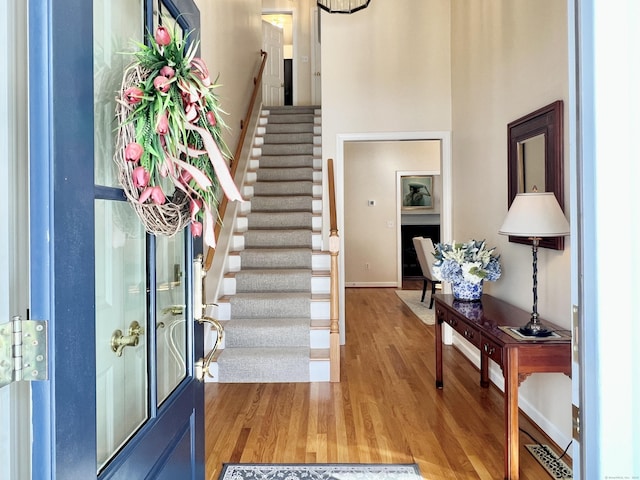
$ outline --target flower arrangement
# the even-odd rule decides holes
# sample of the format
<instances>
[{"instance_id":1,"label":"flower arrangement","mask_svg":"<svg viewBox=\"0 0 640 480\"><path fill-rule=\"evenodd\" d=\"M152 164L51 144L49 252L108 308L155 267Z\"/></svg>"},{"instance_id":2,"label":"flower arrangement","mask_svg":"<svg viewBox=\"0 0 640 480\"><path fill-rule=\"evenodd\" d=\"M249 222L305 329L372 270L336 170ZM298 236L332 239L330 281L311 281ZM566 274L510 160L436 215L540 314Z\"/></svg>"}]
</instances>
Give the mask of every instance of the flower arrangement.
<instances>
[{"instance_id":1,"label":"flower arrangement","mask_svg":"<svg viewBox=\"0 0 640 480\"><path fill-rule=\"evenodd\" d=\"M471 240L466 243L455 243L449 244L439 243L435 245L435 252L434 273L440 280L450 282L454 284L465 282L473 284L480 284L483 280L492 281L498 280L502 274L498 256L494 254L495 248L488 249L484 240L480 241Z\"/></svg>"},{"instance_id":2,"label":"flower arrangement","mask_svg":"<svg viewBox=\"0 0 640 480\"><path fill-rule=\"evenodd\" d=\"M192 236L202 236L207 246L215 246L214 226L218 219L217 208L221 189L229 200L243 200L229 172L227 161L231 156L222 137L222 127L226 128L221 115L224 113L213 90L218 86L211 80L205 61L195 55L198 43L194 41L187 46L189 33L182 38L161 25L153 35L149 34L148 45L138 44L138 50L133 53L135 59L124 72L122 85L117 100L118 135L114 160L120 170L120 181L130 202L150 233L173 235L190 223Z\"/></svg>"}]
</instances>

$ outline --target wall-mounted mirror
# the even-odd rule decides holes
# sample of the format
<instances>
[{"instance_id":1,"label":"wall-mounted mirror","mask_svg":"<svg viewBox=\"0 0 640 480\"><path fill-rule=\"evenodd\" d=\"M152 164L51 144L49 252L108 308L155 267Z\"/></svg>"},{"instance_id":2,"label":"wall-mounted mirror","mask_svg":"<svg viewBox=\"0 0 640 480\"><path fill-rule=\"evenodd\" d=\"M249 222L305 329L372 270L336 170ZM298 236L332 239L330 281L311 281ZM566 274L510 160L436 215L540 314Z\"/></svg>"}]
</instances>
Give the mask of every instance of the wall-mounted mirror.
<instances>
[{"instance_id":1,"label":"wall-mounted mirror","mask_svg":"<svg viewBox=\"0 0 640 480\"><path fill-rule=\"evenodd\" d=\"M553 192L562 208L564 204L563 147L563 102L559 100L531 113L508 124L508 208L512 203L516 194L535 191L544 192ZM541 238L539 246L559 250L564 249L564 237ZM527 238L510 236L509 241L516 243L532 244Z\"/></svg>"}]
</instances>

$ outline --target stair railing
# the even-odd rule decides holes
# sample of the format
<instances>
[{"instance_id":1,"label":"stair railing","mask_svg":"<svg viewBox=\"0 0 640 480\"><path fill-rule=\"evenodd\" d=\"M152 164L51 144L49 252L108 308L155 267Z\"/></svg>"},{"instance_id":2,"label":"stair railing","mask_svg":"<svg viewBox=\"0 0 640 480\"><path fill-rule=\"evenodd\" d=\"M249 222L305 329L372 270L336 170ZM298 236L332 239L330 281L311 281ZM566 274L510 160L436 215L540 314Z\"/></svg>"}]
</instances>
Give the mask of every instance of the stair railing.
<instances>
[{"instance_id":1,"label":"stair railing","mask_svg":"<svg viewBox=\"0 0 640 480\"><path fill-rule=\"evenodd\" d=\"M331 256L330 277L330 382L340 382L340 342L339 319L339 292L338 259L339 249L340 243L338 233L336 210L335 185L333 158L328 159L328 183L330 224L329 251Z\"/></svg>"},{"instance_id":2,"label":"stair railing","mask_svg":"<svg viewBox=\"0 0 640 480\"><path fill-rule=\"evenodd\" d=\"M241 131L235 152L230 162L230 170L232 178L235 178L239 158L242 153L244 146L251 119L262 83L262 78L267 58L267 52L262 50L260 53L262 59L257 76L253 80L254 86L246 115L240 122ZM205 257L204 268L205 272L209 270L212 264L215 252L215 248L209 247ZM218 214L220 219L224 218L228 203L227 197L223 195L218 210ZM221 223L217 222L215 226L214 232L216 240L219 238Z\"/></svg>"}]
</instances>

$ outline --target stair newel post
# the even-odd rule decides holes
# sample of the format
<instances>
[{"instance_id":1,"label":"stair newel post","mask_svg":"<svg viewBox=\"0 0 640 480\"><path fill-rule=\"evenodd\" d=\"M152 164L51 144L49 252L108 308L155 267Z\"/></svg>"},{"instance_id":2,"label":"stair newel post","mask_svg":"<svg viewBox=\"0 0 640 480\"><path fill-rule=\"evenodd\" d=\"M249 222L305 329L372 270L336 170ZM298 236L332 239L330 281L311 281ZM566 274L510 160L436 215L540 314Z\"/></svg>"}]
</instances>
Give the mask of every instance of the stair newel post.
<instances>
[{"instance_id":1,"label":"stair newel post","mask_svg":"<svg viewBox=\"0 0 640 480\"><path fill-rule=\"evenodd\" d=\"M339 285L338 268L339 240L336 215L335 184L333 164L333 159L328 159L329 210L330 218L330 226L329 249L331 257L330 278L330 382L340 382L340 343L339 320Z\"/></svg>"}]
</instances>

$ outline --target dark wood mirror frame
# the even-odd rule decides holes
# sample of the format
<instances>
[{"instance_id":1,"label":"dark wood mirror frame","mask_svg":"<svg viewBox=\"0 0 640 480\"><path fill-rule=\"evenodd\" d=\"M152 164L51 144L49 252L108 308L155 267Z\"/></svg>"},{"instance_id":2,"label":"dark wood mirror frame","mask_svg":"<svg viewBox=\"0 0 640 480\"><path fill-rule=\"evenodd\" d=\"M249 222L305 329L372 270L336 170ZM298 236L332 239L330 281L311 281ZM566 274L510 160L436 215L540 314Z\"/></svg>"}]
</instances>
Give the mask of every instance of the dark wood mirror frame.
<instances>
[{"instance_id":1,"label":"dark wood mirror frame","mask_svg":"<svg viewBox=\"0 0 640 480\"><path fill-rule=\"evenodd\" d=\"M553 103L535 111L508 124L508 207L510 207L518 191L518 145L526 140L541 134L545 135L545 191L554 193L562 209L564 209L563 142L563 103L561 99ZM539 246L552 249L564 250L564 237L550 237L540 239ZM531 245L532 241L523 237L508 236L511 242Z\"/></svg>"}]
</instances>

